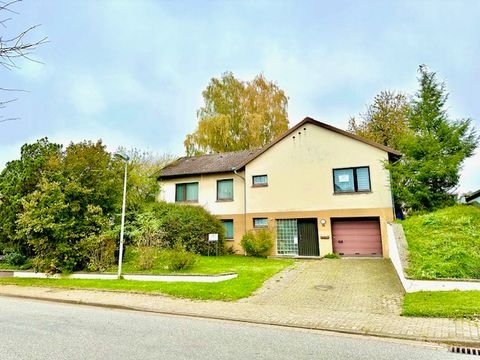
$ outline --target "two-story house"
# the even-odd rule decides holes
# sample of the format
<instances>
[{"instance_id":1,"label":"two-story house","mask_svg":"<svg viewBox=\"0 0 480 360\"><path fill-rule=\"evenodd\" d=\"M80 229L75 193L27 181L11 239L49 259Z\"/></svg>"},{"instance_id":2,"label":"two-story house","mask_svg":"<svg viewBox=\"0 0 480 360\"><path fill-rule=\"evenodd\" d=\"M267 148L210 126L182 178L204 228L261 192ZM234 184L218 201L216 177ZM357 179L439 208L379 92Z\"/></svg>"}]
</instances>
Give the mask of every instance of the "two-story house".
<instances>
[{"instance_id":1,"label":"two-story house","mask_svg":"<svg viewBox=\"0 0 480 360\"><path fill-rule=\"evenodd\" d=\"M160 199L169 202L196 204L203 206L223 221L227 240L238 253L243 253L239 242L247 230L269 227L274 231L276 238L272 255L299 256L323 256L332 252L347 256L387 256L386 223L393 220L394 215L389 173L384 166L385 162L396 160L402 155L397 151L310 118L306 118L275 141L261 149L255 150L181 158L162 170Z\"/></svg>"}]
</instances>

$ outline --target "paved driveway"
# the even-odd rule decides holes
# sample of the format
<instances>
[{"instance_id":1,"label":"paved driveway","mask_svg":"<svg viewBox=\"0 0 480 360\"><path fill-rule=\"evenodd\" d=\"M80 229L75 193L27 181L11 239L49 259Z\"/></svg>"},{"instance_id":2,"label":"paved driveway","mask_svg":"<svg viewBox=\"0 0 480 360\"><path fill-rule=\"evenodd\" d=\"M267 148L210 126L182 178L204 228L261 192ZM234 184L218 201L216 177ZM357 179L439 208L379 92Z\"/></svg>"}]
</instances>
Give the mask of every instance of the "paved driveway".
<instances>
[{"instance_id":1,"label":"paved driveway","mask_svg":"<svg viewBox=\"0 0 480 360\"><path fill-rule=\"evenodd\" d=\"M399 315L401 311L401 304L403 297L403 289L390 262L382 259L324 259L299 261L295 268L283 272L271 279L253 296L244 300L245 302L264 305L277 305L295 307L300 307L325 310L379 314L392 314Z\"/></svg>"}]
</instances>

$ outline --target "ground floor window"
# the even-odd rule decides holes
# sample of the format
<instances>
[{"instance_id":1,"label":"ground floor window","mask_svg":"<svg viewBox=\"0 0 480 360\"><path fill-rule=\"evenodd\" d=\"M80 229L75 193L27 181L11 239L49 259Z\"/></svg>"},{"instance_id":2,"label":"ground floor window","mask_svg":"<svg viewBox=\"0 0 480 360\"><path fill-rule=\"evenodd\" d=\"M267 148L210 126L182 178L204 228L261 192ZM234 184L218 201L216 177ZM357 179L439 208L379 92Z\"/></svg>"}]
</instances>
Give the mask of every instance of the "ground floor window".
<instances>
[{"instance_id":1,"label":"ground floor window","mask_svg":"<svg viewBox=\"0 0 480 360\"><path fill-rule=\"evenodd\" d=\"M277 254L282 255L298 255L298 230L297 219L278 219L277 222Z\"/></svg>"},{"instance_id":2,"label":"ground floor window","mask_svg":"<svg viewBox=\"0 0 480 360\"><path fill-rule=\"evenodd\" d=\"M233 240L234 236L234 227L233 220L227 219L229 220L222 220L224 227L225 231L225 235L224 235L226 240Z\"/></svg>"},{"instance_id":3,"label":"ground floor window","mask_svg":"<svg viewBox=\"0 0 480 360\"><path fill-rule=\"evenodd\" d=\"M268 227L268 218L254 218L253 221L254 228L263 228Z\"/></svg>"}]
</instances>

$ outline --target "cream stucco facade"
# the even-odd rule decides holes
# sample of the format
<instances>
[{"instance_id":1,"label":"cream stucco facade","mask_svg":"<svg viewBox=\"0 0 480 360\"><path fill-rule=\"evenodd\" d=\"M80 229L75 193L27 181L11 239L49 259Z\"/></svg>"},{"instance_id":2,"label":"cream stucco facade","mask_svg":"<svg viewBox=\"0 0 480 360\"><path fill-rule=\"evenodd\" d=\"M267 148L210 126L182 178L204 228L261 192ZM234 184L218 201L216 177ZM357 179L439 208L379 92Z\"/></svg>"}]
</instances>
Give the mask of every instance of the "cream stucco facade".
<instances>
[{"instance_id":1,"label":"cream stucco facade","mask_svg":"<svg viewBox=\"0 0 480 360\"><path fill-rule=\"evenodd\" d=\"M242 253L240 240L246 230L253 229L253 218L267 218L269 226L274 230L278 219L316 219L318 233L319 255L323 256L333 252L332 237L332 218L355 218L370 217L379 219L382 239L382 250L385 257L388 253L388 243L386 235L386 223L393 220L393 205L390 187L389 172L383 167L389 156L388 151L313 123L304 121L280 140L245 164L237 174L232 171L218 174L195 175L162 180L159 199L169 202L175 202L175 188L178 183L198 182L198 205L203 206L221 219L230 219L234 221L234 240L228 242L238 253ZM335 193L334 189L333 170L340 168L369 167L370 192ZM233 179L234 187L234 201L217 201L217 180ZM260 187L253 186L252 177L259 175L268 175L268 186ZM277 254L276 246L271 254Z\"/></svg>"}]
</instances>

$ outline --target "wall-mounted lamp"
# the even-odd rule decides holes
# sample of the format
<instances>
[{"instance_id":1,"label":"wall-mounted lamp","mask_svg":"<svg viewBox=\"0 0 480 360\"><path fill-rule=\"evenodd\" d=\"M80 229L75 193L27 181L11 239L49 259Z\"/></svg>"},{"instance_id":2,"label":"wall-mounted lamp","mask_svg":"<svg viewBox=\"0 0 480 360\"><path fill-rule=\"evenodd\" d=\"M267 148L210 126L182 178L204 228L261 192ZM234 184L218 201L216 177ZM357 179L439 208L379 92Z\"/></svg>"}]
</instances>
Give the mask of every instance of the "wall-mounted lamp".
<instances>
[{"instance_id":1,"label":"wall-mounted lamp","mask_svg":"<svg viewBox=\"0 0 480 360\"><path fill-rule=\"evenodd\" d=\"M320 222L323 228L324 227L325 227L326 224L326 220L325 219L321 219Z\"/></svg>"}]
</instances>

